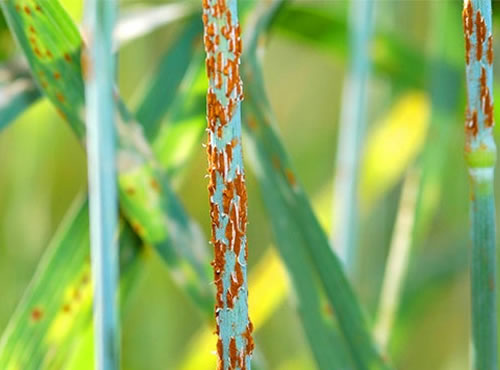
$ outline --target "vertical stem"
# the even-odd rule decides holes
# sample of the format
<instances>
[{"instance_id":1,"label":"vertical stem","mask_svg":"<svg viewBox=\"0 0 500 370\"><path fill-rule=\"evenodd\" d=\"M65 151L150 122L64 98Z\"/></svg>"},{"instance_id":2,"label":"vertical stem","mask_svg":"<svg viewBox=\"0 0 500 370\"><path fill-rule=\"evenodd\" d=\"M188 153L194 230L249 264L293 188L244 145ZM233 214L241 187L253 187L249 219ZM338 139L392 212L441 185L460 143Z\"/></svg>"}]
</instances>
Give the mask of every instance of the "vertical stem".
<instances>
[{"instance_id":1,"label":"vertical stem","mask_svg":"<svg viewBox=\"0 0 500 370\"><path fill-rule=\"evenodd\" d=\"M352 273L355 256L356 239L357 195L358 172L360 157L360 148L363 136L365 123L366 87L370 68L369 47L372 31L373 9L373 0L365 0L361 1L351 0L350 14L351 18L351 47L350 68L344 84L342 99L342 107L339 124L339 133L334 186L334 202L332 233L332 244L337 246L337 252L348 272Z\"/></svg>"},{"instance_id":2,"label":"vertical stem","mask_svg":"<svg viewBox=\"0 0 500 370\"><path fill-rule=\"evenodd\" d=\"M496 158L496 147L493 136L493 51L491 1L485 0L465 0L463 14L466 56L466 73L468 102L467 106L465 156L469 172L471 192L470 201L472 246L471 267L472 327L473 361L473 368L480 370L497 369L496 278L496 249L495 210L493 189L494 169Z\"/></svg>"},{"instance_id":3,"label":"vertical stem","mask_svg":"<svg viewBox=\"0 0 500 370\"><path fill-rule=\"evenodd\" d=\"M215 257L213 263L215 283L217 288L215 309L218 340L217 345L218 369L250 369L250 361L253 350L252 327L248 314L247 262L248 252L246 235L247 217L247 198L241 146L241 115L242 85L239 72L240 58L242 50L236 0L203 0L204 41L206 53L206 62L209 85L207 96L207 109L208 131L207 154L208 158L210 214L212 221L212 241Z\"/></svg>"},{"instance_id":4,"label":"vertical stem","mask_svg":"<svg viewBox=\"0 0 500 370\"><path fill-rule=\"evenodd\" d=\"M86 0L85 25L88 47L82 56L85 78L87 138L91 249L92 272L94 288L95 368L100 370L119 369L119 326L116 301L118 266L116 234L117 228L117 192L115 158L115 143L114 122L115 108L113 95L115 72L115 62L112 52L112 32L114 24L116 4L114 0Z\"/></svg>"}]
</instances>

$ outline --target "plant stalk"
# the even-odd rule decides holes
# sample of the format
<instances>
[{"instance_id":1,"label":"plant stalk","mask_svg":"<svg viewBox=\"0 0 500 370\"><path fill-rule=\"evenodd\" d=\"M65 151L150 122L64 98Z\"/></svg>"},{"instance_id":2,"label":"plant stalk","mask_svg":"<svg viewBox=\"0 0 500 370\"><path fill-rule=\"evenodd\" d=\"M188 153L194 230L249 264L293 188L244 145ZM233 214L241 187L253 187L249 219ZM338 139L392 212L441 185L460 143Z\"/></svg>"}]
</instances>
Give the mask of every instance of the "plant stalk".
<instances>
[{"instance_id":1,"label":"plant stalk","mask_svg":"<svg viewBox=\"0 0 500 370\"><path fill-rule=\"evenodd\" d=\"M216 289L216 303L215 308L216 320L218 369L250 369L250 363L254 346L252 336L253 327L248 315L248 296L247 269L248 249L246 236L247 218L247 197L241 145L241 118L242 84L239 71L240 59L242 50L236 0L203 0L204 43L206 54L206 63L209 86L207 96L207 111L208 127L207 154L208 158L210 214L212 221L212 241L215 257L213 264Z\"/></svg>"},{"instance_id":2,"label":"plant stalk","mask_svg":"<svg viewBox=\"0 0 500 370\"><path fill-rule=\"evenodd\" d=\"M349 71L345 81L342 97L342 108L339 123L339 132L334 187L332 237L331 245L336 245L336 251L347 270L349 274L353 273L356 251L357 211L358 207L357 196L357 186L359 174L361 146L364 134L366 106L366 86L369 78L370 64L369 48L372 32L374 2L372 0L360 1L351 0L350 14L351 18L351 45L352 45Z\"/></svg>"},{"instance_id":3,"label":"plant stalk","mask_svg":"<svg viewBox=\"0 0 500 370\"><path fill-rule=\"evenodd\" d=\"M493 61L492 16L491 2L487 0L464 0L463 21L465 40L467 96L468 100L465 130L465 157L468 167L470 182L470 206L472 247L471 260L472 335L472 368L479 370L497 369L496 268L496 241L495 212L493 184L496 159L496 147L493 135L494 120L493 115Z\"/></svg>"},{"instance_id":4,"label":"plant stalk","mask_svg":"<svg viewBox=\"0 0 500 370\"><path fill-rule=\"evenodd\" d=\"M114 96L115 60L112 53L112 32L115 20L116 4L114 0L87 0L85 12L85 28L88 38L88 46L82 55L83 64L86 64L85 79L88 167L91 252L92 273L94 289L95 368L101 370L119 369L119 351L120 335L117 302L118 270L118 250L116 238L117 234L118 205L115 159L115 138L114 125L115 109Z\"/></svg>"}]
</instances>

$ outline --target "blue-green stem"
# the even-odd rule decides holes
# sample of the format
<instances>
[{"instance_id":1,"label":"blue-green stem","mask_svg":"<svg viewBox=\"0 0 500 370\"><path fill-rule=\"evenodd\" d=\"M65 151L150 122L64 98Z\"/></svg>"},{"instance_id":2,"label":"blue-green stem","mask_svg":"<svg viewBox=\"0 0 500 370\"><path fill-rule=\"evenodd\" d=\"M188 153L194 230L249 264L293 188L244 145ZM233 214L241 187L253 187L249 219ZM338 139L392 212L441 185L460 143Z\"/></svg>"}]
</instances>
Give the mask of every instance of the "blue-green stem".
<instances>
[{"instance_id":1,"label":"blue-green stem","mask_svg":"<svg viewBox=\"0 0 500 370\"><path fill-rule=\"evenodd\" d=\"M496 307L496 234L493 183L496 158L496 147L493 135L493 52L492 29L492 9L490 0L464 0L463 20L465 39L467 96L468 100L465 130L466 135L465 156L469 171L470 185L470 203L472 248L471 259L472 336L473 351L472 356L473 369L482 370L497 369L497 330Z\"/></svg>"},{"instance_id":2,"label":"blue-green stem","mask_svg":"<svg viewBox=\"0 0 500 370\"><path fill-rule=\"evenodd\" d=\"M85 29L87 33L88 47L82 57L87 60L85 88L85 93L87 105L86 110L90 223L92 273L94 288L94 304L95 368L101 370L119 369L119 341L120 336L116 297L118 274L117 224L118 210L115 159L115 142L114 123L115 109L114 96L115 62L112 52L112 32L114 25L116 3L112 0L86 0Z\"/></svg>"},{"instance_id":3,"label":"blue-green stem","mask_svg":"<svg viewBox=\"0 0 500 370\"><path fill-rule=\"evenodd\" d=\"M215 258L213 262L215 284L217 289L215 306L217 342L218 368L223 370L230 369L250 369L250 363L253 350L252 325L248 316L248 295L247 272L248 249L246 236L247 218L247 200L241 141L241 116L242 86L239 70L240 58L242 50L236 0L203 0L204 42L206 54L206 64L209 83L207 98L207 111L208 129L207 152L209 167L209 184L210 214L212 221L212 240Z\"/></svg>"},{"instance_id":4,"label":"blue-green stem","mask_svg":"<svg viewBox=\"0 0 500 370\"><path fill-rule=\"evenodd\" d=\"M336 245L338 255L349 274L353 273L354 263L356 252L356 224L358 204L357 197L358 170L359 166L362 140L364 135L366 98L366 87L369 76L370 66L369 46L372 34L372 24L374 4L372 0L360 1L351 0L351 53L349 71L345 81L342 99L342 108L339 123L339 132L334 187L334 201L332 233L332 245Z\"/></svg>"}]
</instances>

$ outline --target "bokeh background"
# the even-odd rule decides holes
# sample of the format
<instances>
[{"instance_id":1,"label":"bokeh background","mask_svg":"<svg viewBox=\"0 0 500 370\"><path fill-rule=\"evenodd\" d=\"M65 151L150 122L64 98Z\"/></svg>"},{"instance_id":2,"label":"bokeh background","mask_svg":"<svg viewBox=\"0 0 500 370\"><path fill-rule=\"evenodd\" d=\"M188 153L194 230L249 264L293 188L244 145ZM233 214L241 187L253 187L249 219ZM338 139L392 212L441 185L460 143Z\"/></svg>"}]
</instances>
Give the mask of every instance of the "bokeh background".
<instances>
[{"instance_id":1,"label":"bokeh background","mask_svg":"<svg viewBox=\"0 0 500 370\"><path fill-rule=\"evenodd\" d=\"M388 353L397 369L461 370L469 367L468 205L468 181L463 157L465 92L464 75L464 52L460 1L442 0L382 0L376 2L374 37L370 48L373 66L368 88L366 132L362 146L361 177L359 183L359 254L352 282L372 322L376 313L388 250L393 234L403 182L411 176L418 192L414 230L411 234L411 257ZM338 0L289 1L289 11L280 13L271 31L263 61L266 85L279 125L279 132L300 178L326 231L331 231L334 170L343 85L349 62L349 2ZM0 331L5 328L56 228L78 194L86 190L86 163L84 151L66 124L46 100L41 100L0 133ZM174 286L167 270L155 254L151 253L123 319L123 368L133 370L180 369L192 354L191 347L199 333L207 330L201 316L186 296ZM285 293L273 295L279 300L255 336L270 370L314 369L315 365L296 314L293 292L288 287ZM135 107L162 54L185 24L180 20L128 44L120 50L119 86L127 104ZM205 153L200 142L199 147L177 188L187 209L209 236L209 226ZM248 171L250 269L265 263L273 249L273 238L254 177ZM5 62L20 53L0 17L0 59ZM79 0L60 0L78 23L81 19L83 3ZM500 23L500 4L494 4L494 33L498 34ZM123 9L148 2L120 1ZM495 82L496 93L500 76L497 72Z\"/></svg>"}]
</instances>

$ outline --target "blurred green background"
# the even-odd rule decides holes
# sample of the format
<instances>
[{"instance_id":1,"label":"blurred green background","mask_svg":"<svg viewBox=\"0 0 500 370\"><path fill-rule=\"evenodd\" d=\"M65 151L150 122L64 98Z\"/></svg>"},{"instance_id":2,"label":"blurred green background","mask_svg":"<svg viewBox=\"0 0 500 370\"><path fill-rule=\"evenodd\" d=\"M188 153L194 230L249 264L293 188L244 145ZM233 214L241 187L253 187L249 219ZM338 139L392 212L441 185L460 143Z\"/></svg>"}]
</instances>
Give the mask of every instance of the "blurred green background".
<instances>
[{"instance_id":1,"label":"blurred green background","mask_svg":"<svg viewBox=\"0 0 500 370\"><path fill-rule=\"evenodd\" d=\"M386 259L393 231L403 181L408 169L417 169L422 177L409 269L388 352L397 369L467 369L469 362L468 205L468 182L463 157L463 133L465 98L463 37L461 21L461 1L382 0L376 2L374 39L372 45L373 68L369 83L367 124L360 184L359 257L352 283L371 319L375 316ZM263 60L266 86L278 121L280 134L325 230L330 231L334 169L342 88L348 64L348 1L332 0L291 1L274 22ZM0 286L2 301L0 308L0 330L4 329L33 274L38 261L66 211L80 191L86 189L86 164L84 151L68 127L46 100L41 100L0 133ZM201 316L186 296L174 286L168 272L156 255L151 254L144 274L135 290L123 322L123 369L180 369L190 355L189 348L204 325ZM270 369L314 369L315 365L298 320L292 293L288 292L266 320L260 323L256 339ZM132 42L120 50L119 86L126 102L135 107L163 52L185 24L179 21ZM199 149L190 164L178 189L187 209L209 235L206 169L206 158L200 142ZM266 251L272 247L273 239L254 178L248 172L250 269L269 256ZM4 22L0 17L0 57L3 62L19 53ZM77 22L81 20L82 4L81 0L61 0ZM500 6L494 4L494 33L498 33ZM123 9L142 4L134 1L120 1ZM500 81L498 72L495 87Z\"/></svg>"}]
</instances>

